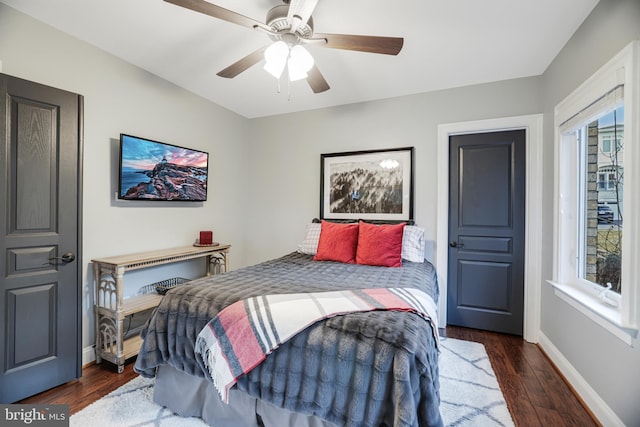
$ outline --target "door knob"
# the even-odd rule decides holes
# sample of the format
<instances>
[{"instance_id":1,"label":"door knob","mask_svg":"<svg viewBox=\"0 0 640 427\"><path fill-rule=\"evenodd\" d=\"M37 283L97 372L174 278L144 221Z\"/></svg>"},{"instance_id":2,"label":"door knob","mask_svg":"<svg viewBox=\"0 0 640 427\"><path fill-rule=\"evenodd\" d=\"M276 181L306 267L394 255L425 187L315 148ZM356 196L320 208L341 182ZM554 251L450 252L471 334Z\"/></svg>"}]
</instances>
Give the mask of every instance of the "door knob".
<instances>
[{"instance_id":1,"label":"door knob","mask_svg":"<svg viewBox=\"0 0 640 427\"><path fill-rule=\"evenodd\" d=\"M457 242L455 241L450 241L449 243L450 247L454 248L457 247Z\"/></svg>"},{"instance_id":2,"label":"door knob","mask_svg":"<svg viewBox=\"0 0 640 427\"><path fill-rule=\"evenodd\" d=\"M49 258L49 261L60 261L65 264L73 262L75 259L75 254L71 252L68 252L62 255L63 256L57 257Z\"/></svg>"}]
</instances>

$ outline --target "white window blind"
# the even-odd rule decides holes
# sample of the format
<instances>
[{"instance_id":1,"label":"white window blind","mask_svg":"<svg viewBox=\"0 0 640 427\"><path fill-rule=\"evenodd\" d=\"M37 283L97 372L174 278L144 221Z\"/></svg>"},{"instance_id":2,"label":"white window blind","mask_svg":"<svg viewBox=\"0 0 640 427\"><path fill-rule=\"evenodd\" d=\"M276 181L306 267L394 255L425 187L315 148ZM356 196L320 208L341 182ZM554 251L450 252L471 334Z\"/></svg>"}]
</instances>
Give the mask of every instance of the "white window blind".
<instances>
[{"instance_id":1,"label":"white window blind","mask_svg":"<svg viewBox=\"0 0 640 427\"><path fill-rule=\"evenodd\" d=\"M624 84L619 84L608 92L560 124L559 128L561 133L563 134L570 131L573 131L596 119L604 113L610 111L623 104L624 100Z\"/></svg>"}]
</instances>

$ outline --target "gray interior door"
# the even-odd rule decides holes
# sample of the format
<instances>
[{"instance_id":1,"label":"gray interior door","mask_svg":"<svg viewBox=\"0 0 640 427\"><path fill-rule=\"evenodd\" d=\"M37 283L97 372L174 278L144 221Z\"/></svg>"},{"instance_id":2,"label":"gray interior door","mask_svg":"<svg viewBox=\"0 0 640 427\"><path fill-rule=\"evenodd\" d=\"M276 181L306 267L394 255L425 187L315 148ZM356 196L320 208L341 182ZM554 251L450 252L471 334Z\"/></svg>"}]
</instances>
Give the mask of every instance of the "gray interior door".
<instances>
[{"instance_id":1,"label":"gray interior door","mask_svg":"<svg viewBox=\"0 0 640 427\"><path fill-rule=\"evenodd\" d=\"M82 111L82 96L9 76L0 73L0 310L0 403L11 403L81 376L81 298L80 221L81 169L80 162Z\"/></svg>"},{"instance_id":2,"label":"gray interior door","mask_svg":"<svg viewBox=\"0 0 640 427\"><path fill-rule=\"evenodd\" d=\"M524 297L525 165L526 135L524 130L450 136L449 235L447 314L448 324L520 335L523 331Z\"/></svg>"}]
</instances>

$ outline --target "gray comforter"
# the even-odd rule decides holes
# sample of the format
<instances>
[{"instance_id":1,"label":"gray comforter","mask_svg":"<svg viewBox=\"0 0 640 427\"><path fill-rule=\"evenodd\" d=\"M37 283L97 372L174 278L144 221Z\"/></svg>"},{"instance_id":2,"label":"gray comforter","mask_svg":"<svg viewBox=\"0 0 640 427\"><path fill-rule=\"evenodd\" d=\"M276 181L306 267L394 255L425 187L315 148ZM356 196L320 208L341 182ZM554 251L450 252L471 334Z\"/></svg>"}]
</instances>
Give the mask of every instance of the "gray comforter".
<instances>
[{"instance_id":1,"label":"gray comforter","mask_svg":"<svg viewBox=\"0 0 640 427\"><path fill-rule=\"evenodd\" d=\"M429 323L416 314L392 311L372 311L329 318L310 327L279 347L258 366L240 379L235 387L253 396L292 411L317 416L340 426L442 426L439 409L438 354L434 334ZM194 346L198 333L222 308L245 298L266 294L309 292L350 288L395 287L411 287L421 289L433 296L436 303L438 294L435 270L431 264L406 262L399 268L374 267L330 262L314 262L308 254L292 253L283 257L221 275L196 280L167 293L142 333L144 341L135 364L135 371L146 377L153 377L157 366L167 364L194 376L208 377L208 372L194 354Z\"/></svg>"}]
</instances>

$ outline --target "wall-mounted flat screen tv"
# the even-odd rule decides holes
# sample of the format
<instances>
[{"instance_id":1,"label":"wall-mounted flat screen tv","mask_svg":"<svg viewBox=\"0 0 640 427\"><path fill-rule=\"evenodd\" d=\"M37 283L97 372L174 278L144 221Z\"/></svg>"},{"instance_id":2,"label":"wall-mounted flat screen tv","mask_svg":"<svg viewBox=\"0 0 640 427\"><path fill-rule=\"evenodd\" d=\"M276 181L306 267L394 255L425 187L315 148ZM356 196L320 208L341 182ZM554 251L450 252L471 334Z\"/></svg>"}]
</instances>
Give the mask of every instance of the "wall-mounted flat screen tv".
<instances>
[{"instance_id":1,"label":"wall-mounted flat screen tv","mask_svg":"<svg viewBox=\"0 0 640 427\"><path fill-rule=\"evenodd\" d=\"M196 150L121 133L120 138L119 181L118 198L124 200L181 201L194 201L199 202L206 201L207 197L208 167L208 152Z\"/></svg>"}]
</instances>

